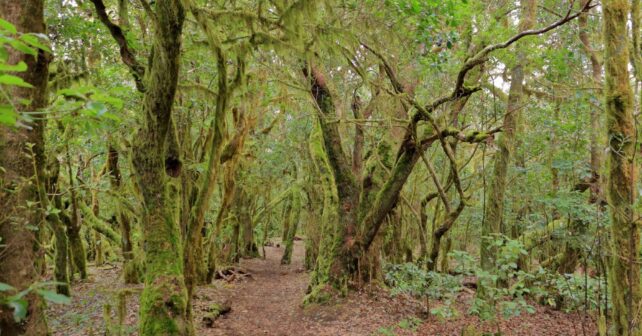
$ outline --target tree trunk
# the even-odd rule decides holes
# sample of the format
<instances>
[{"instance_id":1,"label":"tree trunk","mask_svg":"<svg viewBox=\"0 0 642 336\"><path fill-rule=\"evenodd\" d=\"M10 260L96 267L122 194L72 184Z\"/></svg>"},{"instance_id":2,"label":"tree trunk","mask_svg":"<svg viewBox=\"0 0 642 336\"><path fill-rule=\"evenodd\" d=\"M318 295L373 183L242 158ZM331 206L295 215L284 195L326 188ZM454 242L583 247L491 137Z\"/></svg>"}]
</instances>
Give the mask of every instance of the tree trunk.
<instances>
[{"instance_id":1,"label":"tree trunk","mask_svg":"<svg viewBox=\"0 0 642 336\"><path fill-rule=\"evenodd\" d=\"M607 192L611 223L611 259L610 282L613 308L612 315L615 334L624 336L640 334L640 304L642 297L640 290L639 242L640 238L635 208L637 197L636 185L637 177L637 168L635 164L635 125L633 115L634 104L628 68L629 62L629 40L627 34L627 19L629 11L629 0L606 0L602 2L604 19L605 65L606 74L605 97L609 145L608 160L608 179Z\"/></svg>"},{"instance_id":2,"label":"tree trunk","mask_svg":"<svg viewBox=\"0 0 642 336\"><path fill-rule=\"evenodd\" d=\"M281 243L284 244L287 239L287 236L289 231L291 214L293 202L294 195L292 194L291 194L286 201L283 206L282 217L282 232Z\"/></svg>"},{"instance_id":3,"label":"tree trunk","mask_svg":"<svg viewBox=\"0 0 642 336\"><path fill-rule=\"evenodd\" d=\"M70 254L73 264L75 270L80 273L81 280L87 279L86 252L80 235L81 227L76 190L74 183L74 178L72 170L71 159L68 142L65 144L66 154L66 162L67 174L70 190L71 212L69 225L67 229L68 241L70 249ZM75 273L71 273L72 277Z\"/></svg>"},{"instance_id":4,"label":"tree trunk","mask_svg":"<svg viewBox=\"0 0 642 336\"><path fill-rule=\"evenodd\" d=\"M522 107L524 68L526 60L526 52L518 49L516 65L511 69L511 82L506 112L503 122L503 133L498 142L499 150L495 157L493 176L490 185L489 198L486 211L486 220L482 223L481 264L482 270L491 271L495 270L496 250L492 248L489 239L493 239L495 235L502 233L504 203L508 177L508 167L515 150L515 143L517 139L517 130ZM525 31L530 29L534 26L537 8L537 0L521 0L522 11L519 26L519 31ZM485 292L482 286L478 286L479 289L477 293L480 297L485 298Z\"/></svg>"},{"instance_id":5,"label":"tree trunk","mask_svg":"<svg viewBox=\"0 0 642 336\"><path fill-rule=\"evenodd\" d=\"M68 264L69 250L67 236L65 229L65 225L61 220L58 214L53 213L48 216L47 220L53 232L55 240L54 275L54 279L59 283L56 288L58 293L69 296L70 294ZM60 172L60 165L56 158L52 158L50 164L47 168L47 190L49 194L54 194L53 201L56 209L63 211L63 206L61 197L58 191L58 180ZM42 199L46 202L48 200Z\"/></svg>"},{"instance_id":6,"label":"tree trunk","mask_svg":"<svg viewBox=\"0 0 642 336\"><path fill-rule=\"evenodd\" d=\"M237 215L242 229L242 243L243 248L241 254L246 258L255 258L259 256L259 251L254 239L254 227L251 212L251 201L250 196L247 191L242 188L238 192L241 197Z\"/></svg>"},{"instance_id":7,"label":"tree trunk","mask_svg":"<svg viewBox=\"0 0 642 336\"><path fill-rule=\"evenodd\" d=\"M335 105L324 75L312 65L309 69L304 69L304 74L310 82L312 95L318 107L318 120L323 135L322 138L325 154L332 170L339 199L339 233L342 252L332 260L333 266L331 267L332 273L330 277L333 285L337 289L346 287L349 277L357 273L357 261L358 257L355 251L355 244L358 224L357 220L360 191L352 170L352 164L348 159L342 146L342 142L337 123L328 122L336 116Z\"/></svg>"},{"instance_id":8,"label":"tree trunk","mask_svg":"<svg viewBox=\"0 0 642 336\"><path fill-rule=\"evenodd\" d=\"M36 231L30 229L28 225L38 225L42 231L42 213L36 209L28 206L29 201L43 206L45 194L37 189L43 183L44 150L43 121L37 121L31 127L11 128L0 125L0 200L0 235L3 245L0 249L0 281L22 290L39 280L42 264L43 252L37 242ZM39 49L37 58L10 49L7 64L16 64L23 60L27 65L29 70L15 74L34 87L24 88L17 87L10 90L9 95L13 97L18 108L25 111L38 111L47 105L46 93L48 74L49 55ZM19 32L45 34L46 30L44 20L44 2L40 0L0 0L0 14L3 19L13 24ZM47 325L43 310L44 304L36 294L31 294L26 297L28 304L28 309L25 321L18 323L14 320L11 309L4 309L0 315L0 330L7 335L47 335ZM26 153L28 144L33 144L33 156ZM18 102L21 98L31 102L27 107Z\"/></svg>"},{"instance_id":9,"label":"tree trunk","mask_svg":"<svg viewBox=\"0 0 642 336\"><path fill-rule=\"evenodd\" d=\"M221 231L223 222L229 211L231 205L235 198L235 193L236 189L235 184L235 179L236 165L229 165L225 167L223 179L223 198L221 202L220 208L213 226L213 231L210 236L209 242L207 272L206 279L206 283L211 283L216 269L216 262L219 255L217 255L219 251L217 239Z\"/></svg>"},{"instance_id":10,"label":"tree trunk","mask_svg":"<svg viewBox=\"0 0 642 336\"><path fill-rule=\"evenodd\" d=\"M168 176L177 177L180 173L180 163L173 160L166 160L168 145L168 134L172 125L171 118L173 104L179 72L179 62L184 11L180 0L157 0L155 6L155 21L152 44L153 51L146 77L146 89L143 100L142 118L143 124L134 138L132 158L136 181L143 198L142 232L144 241L145 261L144 288L140 300L140 335L189 335L193 333L192 323L187 314L187 293L183 276L183 252L178 221L175 215L175 207L168 193Z\"/></svg>"},{"instance_id":11,"label":"tree trunk","mask_svg":"<svg viewBox=\"0 0 642 336\"><path fill-rule=\"evenodd\" d=\"M117 206L116 220L119 224L121 236L121 249L123 257L123 272L124 282L128 284L135 284L139 282L140 275L139 270L134 260L134 253L131 232L131 224L130 219L126 212L122 209L122 206ZM117 193L122 193L122 177L119 166L119 153L111 144L108 148L107 167L110 177L111 188Z\"/></svg>"},{"instance_id":12,"label":"tree trunk","mask_svg":"<svg viewBox=\"0 0 642 336\"><path fill-rule=\"evenodd\" d=\"M332 287L340 289L344 284L339 282L340 278L332 276L337 271L332 269L334 260L340 252L341 242L342 237L339 230L338 207L339 201L333 174L323 144L323 133L317 124L309 137L309 150L316 170L319 176L323 193L322 196L322 211L320 225L320 240L318 253L315 266L310 278L309 292L304 301L308 303L323 302L328 300L331 296Z\"/></svg>"},{"instance_id":13,"label":"tree trunk","mask_svg":"<svg viewBox=\"0 0 642 336\"><path fill-rule=\"evenodd\" d=\"M284 252L281 260L281 264L286 265L291 263L294 239L299 226L300 215L301 211L301 191L296 188L292 191L293 199L293 208L290 214L290 225L286 240L284 243Z\"/></svg>"}]
</instances>

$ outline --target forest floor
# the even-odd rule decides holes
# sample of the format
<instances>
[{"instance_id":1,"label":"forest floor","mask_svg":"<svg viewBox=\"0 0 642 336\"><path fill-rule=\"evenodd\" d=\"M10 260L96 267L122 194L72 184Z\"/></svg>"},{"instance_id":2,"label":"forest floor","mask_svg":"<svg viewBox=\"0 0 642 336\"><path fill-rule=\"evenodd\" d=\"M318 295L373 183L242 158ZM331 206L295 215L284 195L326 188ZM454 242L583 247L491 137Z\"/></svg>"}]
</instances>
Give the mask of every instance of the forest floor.
<instances>
[{"instance_id":1,"label":"forest floor","mask_svg":"<svg viewBox=\"0 0 642 336\"><path fill-rule=\"evenodd\" d=\"M444 323L433 317L426 320L421 302L402 296L392 296L381 288L353 293L333 304L303 308L301 304L307 287L308 274L303 267L304 248L302 242L296 241L292 265L285 266L279 265L283 248L265 246L266 258L242 260L240 268L252 275L236 281L217 280L212 285L199 287L194 302L194 317L198 335L223 335L227 336L246 335L272 335L276 336L297 335L448 335L459 336L462 329L471 324L484 331L502 331L502 335L560 336L565 335L596 335L595 321L590 317L582 317L581 313L566 314L547 307L537 306L537 313L492 323L482 323L475 317L464 315ZM90 280L73 285L72 305L50 306L48 310L50 328L55 336L118 335L105 332L106 325L117 325L118 292L129 291L121 335L136 335L138 308L138 294L142 289L142 285L124 285L119 278L120 268L114 265L90 268ZM231 303L231 311L208 325L203 321L212 303ZM465 311L473 295L469 292L462 292L456 304L460 311ZM107 305L111 308L111 314L104 314Z\"/></svg>"}]
</instances>

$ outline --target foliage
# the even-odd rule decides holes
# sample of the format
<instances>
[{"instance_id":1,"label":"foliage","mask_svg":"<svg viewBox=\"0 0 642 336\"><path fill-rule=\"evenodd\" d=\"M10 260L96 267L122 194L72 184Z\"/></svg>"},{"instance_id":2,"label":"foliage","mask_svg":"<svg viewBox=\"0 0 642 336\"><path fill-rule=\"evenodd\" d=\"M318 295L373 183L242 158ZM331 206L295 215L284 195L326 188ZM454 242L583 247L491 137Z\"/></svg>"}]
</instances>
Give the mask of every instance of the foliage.
<instances>
[{"instance_id":1,"label":"foliage","mask_svg":"<svg viewBox=\"0 0 642 336\"><path fill-rule=\"evenodd\" d=\"M7 284L0 282L0 304L11 308L13 312L13 316L16 322L21 322L26 318L28 310L28 302L26 298L31 292L41 297L48 302L55 304L68 304L71 302L69 297L58 294L54 291L49 290L45 288L57 285L57 282L43 282L35 283L20 292L15 288Z\"/></svg>"},{"instance_id":2,"label":"foliage","mask_svg":"<svg viewBox=\"0 0 642 336\"><path fill-rule=\"evenodd\" d=\"M560 274L550 272L541 267L533 272L532 291L531 293L534 299L557 309L561 309L568 313L581 309L596 310L601 306L601 289L606 286L601 280L586 274Z\"/></svg>"},{"instance_id":3,"label":"foliage","mask_svg":"<svg viewBox=\"0 0 642 336\"><path fill-rule=\"evenodd\" d=\"M533 276L518 267L518 262L520 258L528 254L521 242L517 240L513 240L503 236L498 236L489 243L498 250L494 269L490 272L485 270L479 269L475 272L479 287L480 283L488 289L487 300L483 300L478 297L475 298L469 312L480 316L483 319L494 319L500 316L504 318L509 318L514 316L518 316L523 312L534 313L536 309L526 301L527 296L531 291L529 284L532 282Z\"/></svg>"},{"instance_id":4,"label":"foliage","mask_svg":"<svg viewBox=\"0 0 642 336\"><path fill-rule=\"evenodd\" d=\"M405 294L426 298L432 300L440 300L444 304L439 307L431 309L430 313L444 319L452 318L458 314L453 305L461 288L462 277L430 271L426 271L412 263L408 263L397 265L392 264L386 265L385 272L385 281L387 285L392 287L392 295Z\"/></svg>"},{"instance_id":5,"label":"foliage","mask_svg":"<svg viewBox=\"0 0 642 336\"><path fill-rule=\"evenodd\" d=\"M20 77L13 74L27 71L27 65L23 60L16 64L8 64L9 53L8 48L10 48L30 56L37 57L39 49L50 53L51 51L48 45L48 37L42 34L28 33L21 33L17 31L15 26L9 22L0 18L0 124L15 126L25 125L33 116L25 113L19 113L20 108L17 106L27 106L31 103L25 100L19 101L15 101L12 97L11 90L16 87L27 88L32 88L31 84L27 83Z\"/></svg>"}]
</instances>

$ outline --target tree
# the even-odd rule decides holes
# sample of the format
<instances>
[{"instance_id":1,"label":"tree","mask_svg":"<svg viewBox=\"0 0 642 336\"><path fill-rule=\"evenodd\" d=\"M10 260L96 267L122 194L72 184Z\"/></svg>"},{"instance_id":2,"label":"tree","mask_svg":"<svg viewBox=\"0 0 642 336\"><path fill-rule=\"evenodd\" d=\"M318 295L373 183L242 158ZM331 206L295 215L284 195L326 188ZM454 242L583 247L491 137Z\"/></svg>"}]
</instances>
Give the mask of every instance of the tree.
<instances>
[{"instance_id":1,"label":"tree","mask_svg":"<svg viewBox=\"0 0 642 336\"><path fill-rule=\"evenodd\" d=\"M38 241L38 230L43 229L44 209L42 207L46 196L44 192L43 168L46 163L44 154L44 119L37 119L27 124L16 127L0 125L0 202L3 208L0 215L0 235L2 242L0 257L0 281L21 290L26 288L39 280L43 266L43 252ZM47 90L48 68L51 55L45 50L34 50L28 55L17 49L12 49L2 61L12 65L26 64L26 71L17 74L23 81L18 81L19 86L10 87L12 102L7 102L23 112L39 111L47 105ZM44 34L46 30L44 19L44 2L39 0L29 0L21 1L1 0L0 5L1 19L14 25L16 30L22 33ZM27 295L28 309L24 322L20 323L13 318L11 310L5 309L0 317L0 330L9 335L47 335L47 324L43 309L45 303L34 293Z\"/></svg>"},{"instance_id":2,"label":"tree","mask_svg":"<svg viewBox=\"0 0 642 336\"><path fill-rule=\"evenodd\" d=\"M517 134L521 112L523 105L524 66L527 61L524 49L517 49L517 58L516 63L511 70L511 80L506 111L503 120L502 135L498 141L499 151L494 158L494 170L491 182L487 210L487 216L482 225L482 240L480 246L481 250L480 255L482 269L489 271L495 268L496 252L492 247L490 240L498 238L499 234L508 232L506 228L502 229L504 214L504 204L507 185L509 164L514 156L519 135ZM521 13L519 25L519 32L524 32L532 29L535 23L537 8L537 0L522 0L521 5ZM477 293L484 296L483 285Z\"/></svg>"},{"instance_id":3,"label":"tree","mask_svg":"<svg viewBox=\"0 0 642 336\"><path fill-rule=\"evenodd\" d=\"M180 172L180 161L167 157L170 129L172 125L171 119L179 72L182 31L185 13L182 3L177 0L161 0L156 2L154 10L148 12L153 28L152 44L153 51L145 77L146 87L142 105L142 124L137 134L133 147L132 161L135 172L135 178L143 200L143 210L142 227L145 257L144 288L140 301L140 335L188 335L192 333L192 325L187 313L187 292L183 276L182 245L180 232L171 197L168 193L169 178L177 177Z\"/></svg>"},{"instance_id":4,"label":"tree","mask_svg":"<svg viewBox=\"0 0 642 336\"><path fill-rule=\"evenodd\" d=\"M629 41L627 33L627 19L630 7L628 1L620 0L605 0L603 6L605 57L604 61L605 73L605 102L607 118L608 154L608 178L607 193L611 222L611 256L610 283L612 294L614 328L617 335L638 335L641 329L639 324L641 295L640 289L640 267L638 261L640 247L639 243L640 237L635 206L637 198L637 169L635 160L636 134L633 113L634 103L629 74Z\"/></svg>"}]
</instances>

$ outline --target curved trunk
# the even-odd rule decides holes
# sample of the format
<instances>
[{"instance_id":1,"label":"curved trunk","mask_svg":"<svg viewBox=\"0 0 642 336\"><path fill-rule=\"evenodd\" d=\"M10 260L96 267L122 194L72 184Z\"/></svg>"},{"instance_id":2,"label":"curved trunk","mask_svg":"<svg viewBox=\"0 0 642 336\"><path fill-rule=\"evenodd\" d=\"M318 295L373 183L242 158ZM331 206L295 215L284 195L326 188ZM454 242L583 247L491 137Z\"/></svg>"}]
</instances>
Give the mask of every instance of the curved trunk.
<instances>
[{"instance_id":1,"label":"curved trunk","mask_svg":"<svg viewBox=\"0 0 642 336\"><path fill-rule=\"evenodd\" d=\"M282 213L282 224L283 222L281 242L283 245L287 239L287 237L290 227L290 222L292 206L294 196L295 195L291 194L290 195L287 199L286 203L284 205Z\"/></svg>"},{"instance_id":2,"label":"curved trunk","mask_svg":"<svg viewBox=\"0 0 642 336\"><path fill-rule=\"evenodd\" d=\"M246 258L254 258L259 256L259 251L254 239L254 227L251 214L251 201L249 193L241 188L240 192L241 200L240 204L238 204L238 212L237 214L242 231L242 248L241 255Z\"/></svg>"}]
</instances>

